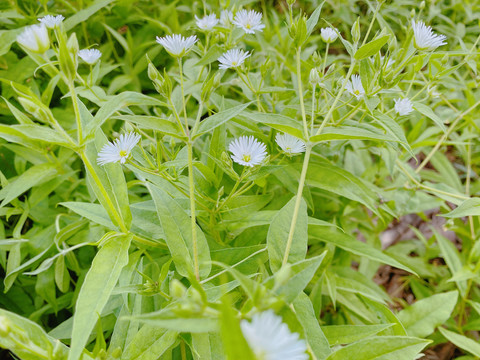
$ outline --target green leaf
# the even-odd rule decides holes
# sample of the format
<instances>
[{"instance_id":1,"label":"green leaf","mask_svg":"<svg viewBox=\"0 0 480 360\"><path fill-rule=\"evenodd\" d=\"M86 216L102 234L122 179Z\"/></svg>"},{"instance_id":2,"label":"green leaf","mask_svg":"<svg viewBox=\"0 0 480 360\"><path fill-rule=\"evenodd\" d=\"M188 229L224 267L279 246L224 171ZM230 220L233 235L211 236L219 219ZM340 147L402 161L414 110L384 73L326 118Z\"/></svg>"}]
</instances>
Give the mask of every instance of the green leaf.
<instances>
[{"instance_id":1,"label":"green leaf","mask_svg":"<svg viewBox=\"0 0 480 360\"><path fill-rule=\"evenodd\" d=\"M219 112L211 116L200 122L198 129L193 136L195 138L203 134L211 131L217 127L225 123L231 119L237 116L245 110L252 102L247 102L249 103L239 105Z\"/></svg>"},{"instance_id":2,"label":"green leaf","mask_svg":"<svg viewBox=\"0 0 480 360\"><path fill-rule=\"evenodd\" d=\"M169 195L163 190L149 183L147 186L151 194L156 206L158 216L164 232L167 245L170 251L178 273L186 277L190 276L194 274L194 255L191 225L191 219L179 204ZM197 226L197 246L200 275L202 278L207 277L211 269L210 254L207 242L202 230Z\"/></svg>"},{"instance_id":3,"label":"green leaf","mask_svg":"<svg viewBox=\"0 0 480 360\"><path fill-rule=\"evenodd\" d=\"M157 327L146 324L137 332L122 354L122 359L135 360L155 360L160 359L163 354L170 348L173 346L178 336L178 331L160 329Z\"/></svg>"},{"instance_id":4,"label":"green leaf","mask_svg":"<svg viewBox=\"0 0 480 360\"><path fill-rule=\"evenodd\" d=\"M318 360L325 359L331 352L328 341L323 332L315 315L312 303L307 295L303 292L292 302L297 316L304 329L306 336L308 342Z\"/></svg>"},{"instance_id":5,"label":"green leaf","mask_svg":"<svg viewBox=\"0 0 480 360\"><path fill-rule=\"evenodd\" d=\"M136 124L141 128L151 130L155 130L161 133L183 139L185 136L182 132L177 123L173 122L169 120L153 116L135 115L122 115L113 117L113 119L117 119L122 120Z\"/></svg>"},{"instance_id":6,"label":"green leaf","mask_svg":"<svg viewBox=\"0 0 480 360\"><path fill-rule=\"evenodd\" d=\"M423 104L418 102L414 102L413 104L413 108L415 109L425 116L434 121L437 126L444 132L446 132L446 129L443 120L435 114L431 108L426 105Z\"/></svg>"},{"instance_id":7,"label":"green leaf","mask_svg":"<svg viewBox=\"0 0 480 360\"><path fill-rule=\"evenodd\" d=\"M111 3L116 0L105 0L103 1L98 1L94 2L91 6L81 10L77 12L72 16L67 19L63 22L63 26L66 31L70 30L78 24L85 21L94 14Z\"/></svg>"},{"instance_id":8,"label":"green leaf","mask_svg":"<svg viewBox=\"0 0 480 360\"><path fill-rule=\"evenodd\" d=\"M441 327L438 327L439 330L443 336L444 336L451 342L462 349L472 354L477 357L480 357L480 345L477 340L473 340L467 337L448 330Z\"/></svg>"},{"instance_id":9,"label":"green leaf","mask_svg":"<svg viewBox=\"0 0 480 360\"><path fill-rule=\"evenodd\" d=\"M196 66L204 66L218 60L218 59L224 52L224 50L218 45L220 44L215 44L209 48L206 54L202 56L200 60L194 65Z\"/></svg>"},{"instance_id":10,"label":"green leaf","mask_svg":"<svg viewBox=\"0 0 480 360\"><path fill-rule=\"evenodd\" d=\"M392 326L392 324L380 324L378 325L337 325L323 326L322 328L323 332L328 340L328 343L332 346L352 343L371 336L376 334Z\"/></svg>"},{"instance_id":11,"label":"green leaf","mask_svg":"<svg viewBox=\"0 0 480 360\"><path fill-rule=\"evenodd\" d=\"M372 260L381 262L417 275L413 270L368 244L360 241L351 236L341 232L335 232L326 227L313 225L309 225L309 236L324 242L330 243L336 246L354 254L365 257Z\"/></svg>"},{"instance_id":12,"label":"green leaf","mask_svg":"<svg viewBox=\"0 0 480 360\"><path fill-rule=\"evenodd\" d=\"M64 202L57 204L66 207L79 215L88 219L98 224L105 226L111 230L115 230L116 228L110 220L107 213L101 205L97 204L88 203L82 202Z\"/></svg>"},{"instance_id":13,"label":"green leaf","mask_svg":"<svg viewBox=\"0 0 480 360\"><path fill-rule=\"evenodd\" d=\"M306 184L309 186L316 187L345 197L359 202L363 204L371 210L376 213L378 212L376 208L376 200L379 197L357 177L344 169L332 164L325 162L320 163L311 163L308 168L306 179ZM301 165L297 164L297 168Z\"/></svg>"},{"instance_id":14,"label":"green leaf","mask_svg":"<svg viewBox=\"0 0 480 360\"><path fill-rule=\"evenodd\" d=\"M286 248L291 222L293 215L297 196L294 196L286 205L279 210L273 218L270 225L267 236L267 246L270 262L270 266L273 272L277 271L281 268ZM308 220L307 207L305 201L301 198L300 206L294 232L288 259L291 264L305 259L307 251L308 231Z\"/></svg>"},{"instance_id":15,"label":"green leaf","mask_svg":"<svg viewBox=\"0 0 480 360\"><path fill-rule=\"evenodd\" d=\"M457 218L469 216L480 216L480 198L473 198L466 200L463 202L456 208L450 212L446 214L442 214L441 216L452 218Z\"/></svg>"},{"instance_id":16,"label":"green leaf","mask_svg":"<svg viewBox=\"0 0 480 360\"><path fill-rule=\"evenodd\" d=\"M379 336L371 338L364 339L350 345L341 348L327 357L327 360L343 360L347 359L364 360L398 360L415 359L418 354L431 341L412 337Z\"/></svg>"},{"instance_id":17,"label":"green leaf","mask_svg":"<svg viewBox=\"0 0 480 360\"><path fill-rule=\"evenodd\" d=\"M68 360L79 360L82 352L95 325L99 316L107 302L113 289L118 281L122 269L128 262L128 252L133 235L124 235L110 239L97 253L87 274L80 290L76 304L73 322L71 349L69 355Z\"/></svg>"},{"instance_id":18,"label":"green leaf","mask_svg":"<svg viewBox=\"0 0 480 360\"><path fill-rule=\"evenodd\" d=\"M366 44L360 47L356 52L354 56L355 60L360 60L374 55L387 43L389 39L389 35L386 35L374 40L373 40Z\"/></svg>"},{"instance_id":19,"label":"green leaf","mask_svg":"<svg viewBox=\"0 0 480 360\"><path fill-rule=\"evenodd\" d=\"M321 4L317 6L317 7L306 22L307 30L307 36L310 36L318 22L321 12L321 10L326 0L323 0Z\"/></svg>"},{"instance_id":20,"label":"green leaf","mask_svg":"<svg viewBox=\"0 0 480 360\"><path fill-rule=\"evenodd\" d=\"M135 320L160 328L180 332L201 333L218 331L218 322L217 318L211 317L203 317L199 315L193 315L189 317L183 317L175 313L172 313L170 309L166 308L159 311L124 318Z\"/></svg>"},{"instance_id":21,"label":"green leaf","mask_svg":"<svg viewBox=\"0 0 480 360\"><path fill-rule=\"evenodd\" d=\"M242 116L245 120L250 122L252 121L265 124L277 130L287 133L296 137L304 140L303 128L301 122L301 121L279 114L266 113L254 112L249 112L248 115Z\"/></svg>"},{"instance_id":22,"label":"green leaf","mask_svg":"<svg viewBox=\"0 0 480 360\"><path fill-rule=\"evenodd\" d=\"M433 296L420 300L400 312L397 316L404 326L409 336L426 337L433 333L436 327L441 325L448 320L456 304L458 295L458 291L452 291L446 293L433 295Z\"/></svg>"},{"instance_id":23,"label":"green leaf","mask_svg":"<svg viewBox=\"0 0 480 360\"><path fill-rule=\"evenodd\" d=\"M340 140L358 139L363 140L372 140L400 142L402 141L389 135L385 134L378 133L361 128L352 126L340 126L338 127L327 127L323 130L321 134L313 136L310 139L311 142L316 143L327 141Z\"/></svg>"},{"instance_id":24,"label":"green leaf","mask_svg":"<svg viewBox=\"0 0 480 360\"><path fill-rule=\"evenodd\" d=\"M0 208L6 205L29 189L40 184L50 180L57 175L57 165L50 163L46 163L33 166L24 172L14 180L13 180L0 191L0 199L3 200L0 206Z\"/></svg>"}]
</instances>

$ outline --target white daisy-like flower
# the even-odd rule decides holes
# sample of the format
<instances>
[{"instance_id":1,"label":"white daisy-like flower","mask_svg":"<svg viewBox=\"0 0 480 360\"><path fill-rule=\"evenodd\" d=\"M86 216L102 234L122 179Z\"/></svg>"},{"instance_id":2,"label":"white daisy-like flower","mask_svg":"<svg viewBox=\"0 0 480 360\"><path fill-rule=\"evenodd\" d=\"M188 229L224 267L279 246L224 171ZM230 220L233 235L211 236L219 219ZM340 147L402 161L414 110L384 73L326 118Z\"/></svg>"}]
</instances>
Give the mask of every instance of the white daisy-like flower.
<instances>
[{"instance_id":1,"label":"white daisy-like flower","mask_svg":"<svg viewBox=\"0 0 480 360\"><path fill-rule=\"evenodd\" d=\"M327 28L322 28L321 31L321 36L324 42L329 43L331 43L335 41L338 37L338 33L336 29L329 27Z\"/></svg>"},{"instance_id":2,"label":"white daisy-like flower","mask_svg":"<svg viewBox=\"0 0 480 360\"><path fill-rule=\"evenodd\" d=\"M241 136L230 143L229 147L229 151L232 152L231 158L236 162L241 165L252 167L261 163L267 155L266 151L266 147L263 143L258 141L252 136Z\"/></svg>"},{"instance_id":3,"label":"white daisy-like flower","mask_svg":"<svg viewBox=\"0 0 480 360\"><path fill-rule=\"evenodd\" d=\"M360 99L361 98L365 95L365 91L362 84L361 79L359 75L352 75L351 80L347 81L346 87L347 91L356 97L356 99Z\"/></svg>"},{"instance_id":4,"label":"white daisy-like flower","mask_svg":"<svg viewBox=\"0 0 480 360\"><path fill-rule=\"evenodd\" d=\"M446 44L445 40L447 36L435 34L430 26L426 26L424 22L420 21L416 22L412 19L412 26L414 33L414 43L415 47L419 50L424 50L433 51L438 47Z\"/></svg>"},{"instance_id":5,"label":"white daisy-like flower","mask_svg":"<svg viewBox=\"0 0 480 360\"><path fill-rule=\"evenodd\" d=\"M285 153L290 156L298 155L305 152L306 148L305 143L301 140L289 134L283 134L277 133L276 138L275 137L276 142Z\"/></svg>"},{"instance_id":6,"label":"white daisy-like flower","mask_svg":"<svg viewBox=\"0 0 480 360\"><path fill-rule=\"evenodd\" d=\"M269 310L258 314L253 315L251 323L243 319L240 324L242 332L248 344L258 359L267 360L308 360L309 358L306 352L307 348L306 343L303 339L300 339L298 333L292 333L286 324L282 322L282 318L276 315L272 310Z\"/></svg>"},{"instance_id":7,"label":"white daisy-like flower","mask_svg":"<svg viewBox=\"0 0 480 360\"><path fill-rule=\"evenodd\" d=\"M48 50L50 46L50 41L47 28L42 22L41 24L33 25L26 27L24 31L19 35L17 37L17 42L28 50L37 53L42 54Z\"/></svg>"},{"instance_id":8,"label":"white daisy-like flower","mask_svg":"<svg viewBox=\"0 0 480 360\"><path fill-rule=\"evenodd\" d=\"M63 17L65 16L59 15L54 16L52 15L47 15L42 18L38 18L38 21L44 24L47 28L52 29L59 26L65 18Z\"/></svg>"},{"instance_id":9,"label":"white daisy-like flower","mask_svg":"<svg viewBox=\"0 0 480 360\"><path fill-rule=\"evenodd\" d=\"M198 40L196 36L194 35L186 38L179 34L175 34L173 35L168 35L164 37L156 37L156 41L164 47L169 54L175 57L181 57L187 54Z\"/></svg>"},{"instance_id":10,"label":"white daisy-like flower","mask_svg":"<svg viewBox=\"0 0 480 360\"><path fill-rule=\"evenodd\" d=\"M108 163L114 163L119 162L122 164L124 164L130 155L130 153L140 140L141 136L133 132L126 134L121 134L119 138L115 140L104 145L100 152L98 153L97 162L98 165L104 165Z\"/></svg>"},{"instance_id":11,"label":"white daisy-like flower","mask_svg":"<svg viewBox=\"0 0 480 360\"><path fill-rule=\"evenodd\" d=\"M248 10L241 10L236 13L234 20L233 19L232 23L243 29L246 33L253 34L257 31L262 32L265 27L265 25L261 23L262 17L262 13L252 10L246 11Z\"/></svg>"},{"instance_id":12,"label":"white daisy-like flower","mask_svg":"<svg viewBox=\"0 0 480 360\"><path fill-rule=\"evenodd\" d=\"M213 29L217 24L219 21L219 19L217 19L216 14L211 14L199 19L195 14L196 24L198 28L204 31L209 31Z\"/></svg>"},{"instance_id":13,"label":"white daisy-like flower","mask_svg":"<svg viewBox=\"0 0 480 360\"><path fill-rule=\"evenodd\" d=\"M243 50L235 49L231 49L224 53L218 60L220 63L219 67L220 69L224 69L235 68L241 66L247 58L251 55L248 51L244 52Z\"/></svg>"},{"instance_id":14,"label":"white daisy-like flower","mask_svg":"<svg viewBox=\"0 0 480 360\"><path fill-rule=\"evenodd\" d=\"M414 111L412 102L407 98L402 99L398 98L400 99L394 99L395 104L394 107L395 110L398 115L402 116L410 114L410 113Z\"/></svg>"},{"instance_id":15,"label":"white daisy-like flower","mask_svg":"<svg viewBox=\"0 0 480 360\"><path fill-rule=\"evenodd\" d=\"M83 49L79 51L78 52L78 56L86 63L90 65L92 65L96 63L100 58L102 54L98 49Z\"/></svg>"},{"instance_id":16,"label":"white daisy-like flower","mask_svg":"<svg viewBox=\"0 0 480 360\"><path fill-rule=\"evenodd\" d=\"M220 24L225 27L230 27L233 21L233 12L229 10L222 10L220 16Z\"/></svg>"}]
</instances>

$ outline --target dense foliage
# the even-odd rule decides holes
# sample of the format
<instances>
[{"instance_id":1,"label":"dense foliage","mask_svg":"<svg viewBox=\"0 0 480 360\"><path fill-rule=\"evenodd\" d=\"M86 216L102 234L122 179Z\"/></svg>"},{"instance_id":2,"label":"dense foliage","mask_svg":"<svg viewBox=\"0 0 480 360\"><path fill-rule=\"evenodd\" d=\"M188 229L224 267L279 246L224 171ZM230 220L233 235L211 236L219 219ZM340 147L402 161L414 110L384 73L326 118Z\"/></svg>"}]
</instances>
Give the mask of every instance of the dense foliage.
<instances>
[{"instance_id":1,"label":"dense foliage","mask_svg":"<svg viewBox=\"0 0 480 360\"><path fill-rule=\"evenodd\" d=\"M0 346L2 359L269 359L480 359L480 259L479 140L478 53L480 6L477 1L390 1L348 0L272 1L10 0L0 2L0 219Z\"/></svg>"}]
</instances>

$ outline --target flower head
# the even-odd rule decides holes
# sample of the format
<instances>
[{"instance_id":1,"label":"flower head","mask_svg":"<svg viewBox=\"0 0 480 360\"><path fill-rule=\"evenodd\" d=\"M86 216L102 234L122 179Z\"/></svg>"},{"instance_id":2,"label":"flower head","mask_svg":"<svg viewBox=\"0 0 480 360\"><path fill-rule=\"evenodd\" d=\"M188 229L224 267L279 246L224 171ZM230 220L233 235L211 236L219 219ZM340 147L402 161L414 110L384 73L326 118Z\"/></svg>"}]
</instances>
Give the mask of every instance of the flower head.
<instances>
[{"instance_id":1,"label":"flower head","mask_svg":"<svg viewBox=\"0 0 480 360\"><path fill-rule=\"evenodd\" d=\"M178 34L168 35L164 37L156 37L156 41L164 47L169 54L175 57L181 57L187 54L198 40L196 36L194 35L186 38Z\"/></svg>"},{"instance_id":2,"label":"flower head","mask_svg":"<svg viewBox=\"0 0 480 360\"><path fill-rule=\"evenodd\" d=\"M335 41L338 37L338 33L336 29L329 27L327 28L322 28L321 31L321 36L323 41L327 43L331 43Z\"/></svg>"},{"instance_id":3,"label":"flower head","mask_svg":"<svg viewBox=\"0 0 480 360\"><path fill-rule=\"evenodd\" d=\"M104 165L108 163L115 163L120 161L121 164L124 164L130 155L130 153L132 150L141 139L140 135L133 132L126 134L121 134L119 138L115 140L104 145L98 155L97 162L98 165Z\"/></svg>"},{"instance_id":4,"label":"flower head","mask_svg":"<svg viewBox=\"0 0 480 360\"><path fill-rule=\"evenodd\" d=\"M220 24L225 27L230 27L230 26L232 23L233 19L233 15L232 11L228 10L222 10L220 16Z\"/></svg>"},{"instance_id":5,"label":"flower head","mask_svg":"<svg viewBox=\"0 0 480 360\"><path fill-rule=\"evenodd\" d=\"M247 58L251 55L248 51L244 52L243 50L235 49L231 49L224 53L218 60L220 63L219 68L221 69L225 69L238 67L242 65Z\"/></svg>"},{"instance_id":6,"label":"flower head","mask_svg":"<svg viewBox=\"0 0 480 360\"><path fill-rule=\"evenodd\" d=\"M261 23L262 17L262 13L252 10L246 11L248 10L241 10L236 13L234 20L233 19L232 23L243 29L246 33L253 34L257 31L263 31L263 28L265 28L265 25Z\"/></svg>"},{"instance_id":7,"label":"flower head","mask_svg":"<svg viewBox=\"0 0 480 360\"><path fill-rule=\"evenodd\" d=\"M276 142L285 153L290 156L297 155L301 153L305 152L306 148L305 143L301 140L289 134L282 134L278 133L275 138Z\"/></svg>"},{"instance_id":8,"label":"flower head","mask_svg":"<svg viewBox=\"0 0 480 360\"><path fill-rule=\"evenodd\" d=\"M54 16L52 15L47 15L42 18L38 18L38 21L44 24L47 28L52 29L59 26L65 18L63 17L65 16L59 15Z\"/></svg>"},{"instance_id":9,"label":"flower head","mask_svg":"<svg viewBox=\"0 0 480 360\"><path fill-rule=\"evenodd\" d=\"M199 29L203 30L204 31L209 31L213 29L217 24L219 21L216 16L215 14L211 14L199 19L195 14L196 24Z\"/></svg>"},{"instance_id":10,"label":"flower head","mask_svg":"<svg viewBox=\"0 0 480 360\"><path fill-rule=\"evenodd\" d=\"M401 116L407 115L414 111L412 102L408 98L402 99L398 98L400 99L394 99L395 104L394 108L397 113Z\"/></svg>"},{"instance_id":11,"label":"flower head","mask_svg":"<svg viewBox=\"0 0 480 360\"><path fill-rule=\"evenodd\" d=\"M358 99L362 98L365 93L365 91L362 84L361 79L359 75L352 75L351 80L347 81L346 87L347 91L353 95Z\"/></svg>"},{"instance_id":12,"label":"flower head","mask_svg":"<svg viewBox=\"0 0 480 360\"><path fill-rule=\"evenodd\" d=\"M262 143L257 140L252 136L243 136L238 138L231 142L229 146L229 151L233 153L231 156L234 161L242 165L252 167L261 163L267 155L266 150L266 146Z\"/></svg>"},{"instance_id":13,"label":"flower head","mask_svg":"<svg viewBox=\"0 0 480 360\"><path fill-rule=\"evenodd\" d=\"M17 37L17 42L30 51L37 53L42 54L48 50L50 46L50 41L47 29L45 25L42 22L41 24L33 25L26 27L24 31L19 35Z\"/></svg>"},{"instance_id":14,"label":"flower head","mask_svg":"<svg viewBox=\"0 0 480 360\"><path fill-rule=\"evenodd\" d=\"M308 360L309 356L306 353L307 347L305 341L299 338L299 333L292 333L286 324L282 322L282 318L276 315L272 310L270 310L257 314L253 315L251 323L243 319L240 324L243 335L254 353L259 359L270 360Z\"/></svg>"},{"instance_id":15,"label":"flower head","mask_svg":"<svg viewBox=\"0 0 480 360\"><path fill-rule=\"evenodd\" d=\"M92 65L96 63L98 61L102 54L98 49L83 49L79 51L78 52L78 56L86 63Z\"/></svg>"},{"instance_id":16,"label":"flower head","mask_svg":"<svg viewBox=\"0 0 480 360\"><path fill-rule=\"evenodd\" d=\"M445 40L447 36L435 34L430 26L426 26L424 22L420 21L416 22L412 19L412 26L414 33L414 43L415 47L419 50L424 50L433 51L438 47L446 44Z\"/></svg>"}]
</instances>

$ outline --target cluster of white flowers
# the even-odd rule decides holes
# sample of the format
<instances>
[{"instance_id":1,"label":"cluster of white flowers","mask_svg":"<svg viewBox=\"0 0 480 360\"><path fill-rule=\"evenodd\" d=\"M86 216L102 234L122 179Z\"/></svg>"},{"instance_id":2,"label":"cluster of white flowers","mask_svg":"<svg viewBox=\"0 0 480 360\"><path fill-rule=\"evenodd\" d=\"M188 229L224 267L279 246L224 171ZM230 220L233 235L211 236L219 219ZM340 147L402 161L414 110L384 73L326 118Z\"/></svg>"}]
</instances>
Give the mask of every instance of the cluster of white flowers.
<instances>
[{"instance_id":1,"label":"cluster of white flowers","mask_svg":"<svg viewBox=\"0 0 480 360\"><path fill-rule=\"evenodd\" d=\"M234 15L232 11L228 10L223 10L220 15L220 19L217 19L216 14L212 14L199 18L195 16L197 27L204 31L210 31L220 22L221 25L225 27L229 27L233 24L242 29L249 34L253 34L257 31L262 32L265 26L262 22L262 13L251 10L243 10L245 9L239 11Z\"/></svg>"},{"instance_id":2,"label":"cluster of white flowers","mask_svg":"<svg viewBox=\"0 0 480 360\"><path fill-rule=\"evenodd\" d=\"M198 40L196 36L194 35L186 38L179 34L172 35L168 35L164 37L156 37L156 41L164 47L169 54L175 57L181 57L187 54L192 48Z\"/></svg>"},{"instance_id":3,"label":"cluster of white flowers","mask_svg":"<svg viewBox=\"0 0 480 360\"><path fill-rule=\"evenodd\" d=\"M410 99L406 98L402 99L399 98L394 100L395 103L394 108L396 112L398 115L403 116L410 114L414 109L413 110L413 105Z\"/></svg>"},{"instance_id":4,"label":"cluster of white flowers","mask_svg":"<svg viewBox=\"0 0 480 360\"><path fill-rule=\"evenodd\" d=\"M219 20L216 16L215 14L211 14L199 19L195 14L196 24L199 29L203 30L204 31L210 31L218 24Z\"/></svg>"},{"instance_id":5,"label":"cluster of white flowers","mask_svg":"<svg viewBox=\"0 0 480 360\"><path fill-rule=\"evenodd\" d=\"M258 359L271 360L306 360L310 357L306 354L307 348L306 342L299 338L299 333L292 333L286 324L282 322L282 318L278 316L271 310L266 311L253 315L252 321L242 320L240 324L243 335L255 355Z\"/></svg>"},{"instance_id":6,"label":"cluster of white flowers","mask_svg":"<svg viewBox=\"0 0 480 360\"><path fill-rule=\"evenodd\" d=\"M65 19L64 16L60 15L52 16L54 15L46 15L46 16L42 18L38 18L38 21L44 24L47 28L52 29L53 29L60 26L63 20Z\"/></svg>"},{"instance_id":7,"label":"cluster of white flowers","mask_svg":"<svg viewBox=\"0 0 480 360\"><path fill-rule=\"evenodd\" d=\"M251 55L248 51L244 52L243 50L235 49L231 49L224 53L218 60L220 63L219 67L220 69L224 69L235 68L241 66L247 58Z\"/></svg>"}]
</instances>

